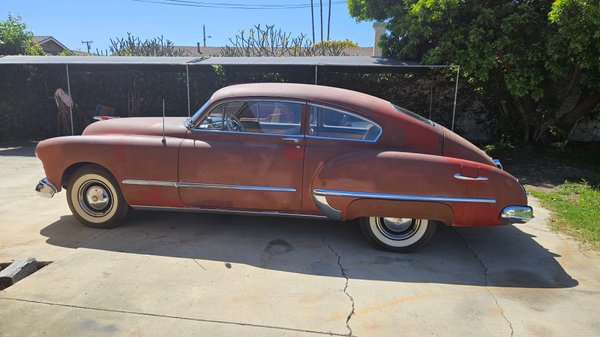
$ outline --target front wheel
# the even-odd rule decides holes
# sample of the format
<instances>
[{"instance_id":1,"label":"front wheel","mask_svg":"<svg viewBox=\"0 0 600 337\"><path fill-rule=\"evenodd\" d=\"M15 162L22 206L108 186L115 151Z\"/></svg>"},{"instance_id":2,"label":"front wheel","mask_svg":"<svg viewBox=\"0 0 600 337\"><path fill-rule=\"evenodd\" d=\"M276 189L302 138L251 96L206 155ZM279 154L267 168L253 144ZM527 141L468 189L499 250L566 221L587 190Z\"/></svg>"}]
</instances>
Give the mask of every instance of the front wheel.
<instances>
[{"instance_id":1,"label":"front wheel","mask_svg":"<svg viewBox=\"0 0 600 337\"><path fill-rule=\"evenodd\" d=\"M109 172L98 166L84 166L76 171L69 179L67 195L68 204L74 216L83 224L90 227L99 228L114 228L123 222L127 215L129 208L121 192L117 183Z\"/></svg>"},{"instance_id":2,"label":"front wheel","mask_svg":"<svg viewBox=\"0 0 600 337\"><path fill-rule=\"evenodd\" d=\"M400 252L410 252L415 251L422 247L430 240L434 233L436 228L436 223L425 219L396 218L386 217L366 217L360 219L360 226L362 231L365 236L371 243L380 248L391 251Z\"/></svg>"}]
</instances>

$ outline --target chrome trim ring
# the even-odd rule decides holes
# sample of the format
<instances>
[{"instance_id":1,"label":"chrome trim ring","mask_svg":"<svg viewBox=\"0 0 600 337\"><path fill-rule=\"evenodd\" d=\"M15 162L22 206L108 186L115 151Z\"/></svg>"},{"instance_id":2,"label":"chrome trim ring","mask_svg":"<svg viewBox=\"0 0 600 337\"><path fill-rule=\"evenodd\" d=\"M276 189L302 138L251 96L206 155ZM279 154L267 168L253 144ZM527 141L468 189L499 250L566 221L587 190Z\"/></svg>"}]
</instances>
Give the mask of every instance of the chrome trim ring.
<instances>
[{"instance_id":1,"label":"chrome trim ring","mask_svg":"<svg viewBox=\"0 0 600 337\"><path fill-rule=\"evenodd\" d=\"M107 191L103 187L99 186L93 186L88 189L85 196L86 202L91 208L97 211L103 210L109 205L111 201Z\"/></svg>"},{"instance_id":2,"label":"chrome trim ring","mask_svg":"<svg viewBox=\"0 0 600 337\"><path fill-rule=\"evenodd\" d=\"M419 229L421 222L414 219L404 218L377 217L375 221L378 228L381 233L390 239L395 240L404 240L414 235Z\"/></svg>"},{"instance_id":3,"label":"chrome trim ring","mask_svg":"<svg viewBox=\"0 0 600 337\"><path fill-rule=\"evenodd\" d=\"M93 217L102 217L109 213L112 209L113 204L112 202L113 196L111 191L102 181L93 179L85 182L77 189L77 198L79 205L84 212Z\"/></svg>"},{"instance_id":4,"label":"chrome trim ring","mask_svg":"<svg viewBox=\"0 0 600 337\"><path fill-rule=\"evenodd\" d=\"M508 224L525 223L534 218L533 209L529 206L508 206L503 209L500 215L501 220Z\"/></svg>"},{"instance_id":5,"label":"chrome trim ring","mask_svg":"<svg viewBox=\"0 0 600 337\"><path fill-rule=\"evenodd\" d=\"M419 241L425 234L429 225L429 221L425 219L406 219L402 221L410 221L407 227L398 226L395 228L387 227L390 225L389 220L387 225L385 219L392 219L393 218L371 217L369 219L369 226L372 234L380 241L386 245L398 248L407 247Z\"/></svg>"}]
</instances>

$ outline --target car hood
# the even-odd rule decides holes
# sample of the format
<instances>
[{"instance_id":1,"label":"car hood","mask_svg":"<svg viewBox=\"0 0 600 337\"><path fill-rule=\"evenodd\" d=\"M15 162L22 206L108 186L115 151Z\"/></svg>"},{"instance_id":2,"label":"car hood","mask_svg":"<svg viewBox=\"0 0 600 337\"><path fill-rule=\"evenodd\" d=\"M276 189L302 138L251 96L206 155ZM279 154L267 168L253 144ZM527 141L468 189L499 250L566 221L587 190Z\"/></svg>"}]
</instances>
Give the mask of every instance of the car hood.
<instances>
[{"instance_id":1,"label":"car hood","mask_svg":"<svg viewBox=\"0 0 600 337\"><path fill-rule=\"evenodd\" d=\"M485 152L474 145L467 140L452 131L451 131L446 128L442 127L444 136L443 149L443 156L458 158L483 163L489 165L496 166L492 158L488 156Z\"/></svg>"},{"instance_id":2,"label":"car hood","mask_svg":"<svg viewBox=\"0 0 600 337\"><path fill-rule=\"evenodd\" d=\"M83 135L138 135L163 136L163 117L136 117L134 118L118 118L96 122L91 124L84 130ZM164 135L172 137L182 137L188 131L184 125L186 117L166 117L164 120Z\"/></svg>"}]
</instances>

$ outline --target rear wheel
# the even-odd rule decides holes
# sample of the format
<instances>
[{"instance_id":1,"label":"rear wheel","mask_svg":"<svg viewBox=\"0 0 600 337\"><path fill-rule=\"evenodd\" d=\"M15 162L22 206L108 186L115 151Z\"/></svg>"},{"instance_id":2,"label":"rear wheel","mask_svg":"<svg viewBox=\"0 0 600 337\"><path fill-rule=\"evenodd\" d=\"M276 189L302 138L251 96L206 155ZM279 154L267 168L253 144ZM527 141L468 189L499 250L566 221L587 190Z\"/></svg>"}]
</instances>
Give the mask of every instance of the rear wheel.
<instances>
[{"instance_id":1,"label":"rear wheel","mask_svg":"<svg viewBox=\"0 0 600 337\"><path fill-rule=\"evenodd\" d=\"M68 204L74 216L83 224L90 227L101 228L114 228L123 222L127 215L129 208L115 180L109 172L98 166L91 165L80 168L70 177L67 190L67 198Z\"/></svg>"},{"instance_id":2,"label":"rear wheel","mask_svg":"<svg viewBox=\"0 0 600 337\"><path fill-rule=\"evenodd\" d=\"M362 231L365 236L371 243L380 248L391 251L400 252L410 252L415 251L422 247L430 240L434 233L436 228L436 223L425 219L396 218L388 217L366 217L360 219L360 226Z\"/></svg>"}]
</instances>

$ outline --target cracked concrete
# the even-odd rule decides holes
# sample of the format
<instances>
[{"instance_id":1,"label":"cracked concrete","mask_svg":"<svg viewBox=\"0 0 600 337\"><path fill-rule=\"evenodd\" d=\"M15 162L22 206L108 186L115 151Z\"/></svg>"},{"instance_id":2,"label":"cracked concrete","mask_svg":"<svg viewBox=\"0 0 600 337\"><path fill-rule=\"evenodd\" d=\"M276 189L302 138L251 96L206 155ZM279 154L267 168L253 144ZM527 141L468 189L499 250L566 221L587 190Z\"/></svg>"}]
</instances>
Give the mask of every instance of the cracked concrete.
<instances>
[{"instance_id":1,"label":"cracked concrete","mask_svg":"<svg viewBox=\"0 0 600 337\"><path fill-rule=\"evenodd\" d=\"M586 251L567 236L550 231L546 223L549 214L531 199L537 217L526 225L491 228L440 228L429 245L414 254L395 254L374 249L363 240L359 228L353 223L200 214L134 212L124 226L111 230L92 229L81 226L70 214L63 192L52 199L42 199L27 193L44 174L31 149L0 150L0 253L0 263L27 256L53 263L0 293L0 336L181 336L200 335L223 336L425 336L597 336L600 328L600 254Z\"/></svg>"},{"instance_id":2,"label":"cracked concrete","mask_svg":"<svg viewBox=\"0 0 600 337\"><path fill-rule=\"evenodd\" d=\"M502 316L507 323L510 329L510 336L513 337L514 335L514 330L512 324L509 319L505 316L504 310L500 305L497 298L493 292L488 286L488 268L478 255L476 251L471 248L466 240L460 234L456 229L454 232L460 239L468 250L472 253L474 257L479 263L483 269L484 279L484 284L486 289L493 298L495 304L499 309Z\"/></svg>"},{"instance_id":3,"label":"cracked concrete","mask_svg":"<svg viewBox=\"0 0 600 337\"><path fill-rule=\"evenodd\" d=\"M344 277L345 281L345 285L344 286L343 291L349 299L351 304L351 310L346 319L346 326L348 330L348 336L351 337L353 336L353 332L350 325L350 321L355 312L355 307L354 298L348 293L349 278L346 271L341 262L341 255L335 250L333 248L329 243L325 241L325 231L323 233L322 241L337 258L337 263L340 269L340 274Z\"/></svg>"}]
</instances>

